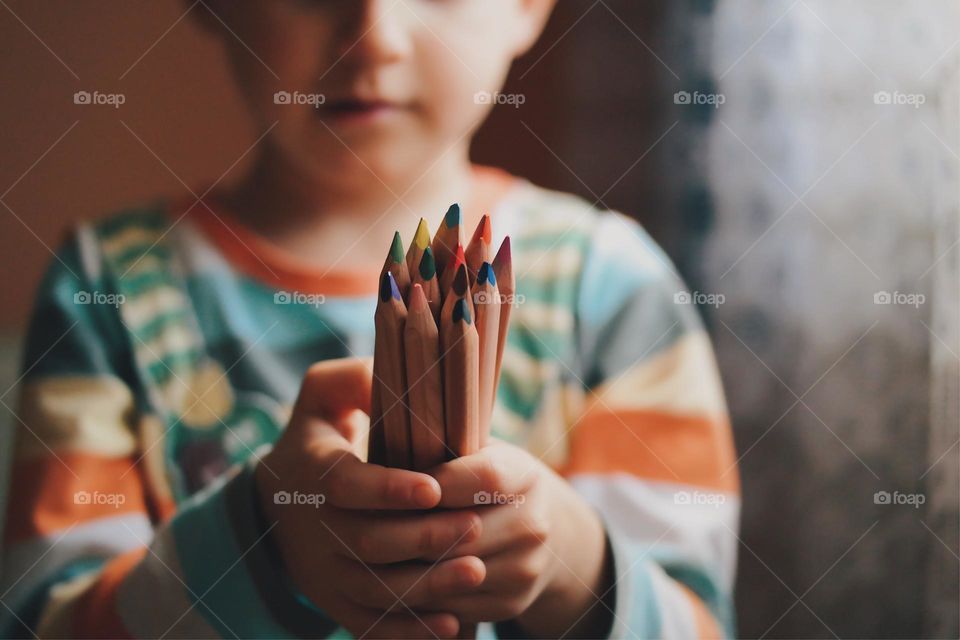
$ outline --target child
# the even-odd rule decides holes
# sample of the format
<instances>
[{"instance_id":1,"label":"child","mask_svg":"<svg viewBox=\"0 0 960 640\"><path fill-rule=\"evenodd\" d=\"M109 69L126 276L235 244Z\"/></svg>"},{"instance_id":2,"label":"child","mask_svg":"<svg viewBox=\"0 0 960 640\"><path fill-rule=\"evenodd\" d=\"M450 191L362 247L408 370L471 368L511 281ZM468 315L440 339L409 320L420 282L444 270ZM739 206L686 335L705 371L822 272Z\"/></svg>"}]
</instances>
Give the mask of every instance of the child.
<instances>
[{"instance_id":1,"label":"child","mask_svg":"<svg viewBox=\"0 0 960 640\"><path fill-rule=\"evenodd\" d=\"M41 284L28 341L3 566L3 635L55 637L455 637L481 622L480 635L552 637L687 637L733 635L731 600L739 498L736 463L719 380L706 336L666 257L634 221L468 161L469 141L490 108L473 97L499 88L513 59L531 47L551 11L553 0L243 0L211 0L192 12L225 47L242 92L261 131L253 170L233 189L212 185L198 196L141 207L76 230ZM370 368L377 275L394 228L409 240L422 214L434 230L453 201L462 201L466 232L490 211L496 236L511 235L517 293L489 447L424 474L362 462Z\"/></svg>"}]
</instances>

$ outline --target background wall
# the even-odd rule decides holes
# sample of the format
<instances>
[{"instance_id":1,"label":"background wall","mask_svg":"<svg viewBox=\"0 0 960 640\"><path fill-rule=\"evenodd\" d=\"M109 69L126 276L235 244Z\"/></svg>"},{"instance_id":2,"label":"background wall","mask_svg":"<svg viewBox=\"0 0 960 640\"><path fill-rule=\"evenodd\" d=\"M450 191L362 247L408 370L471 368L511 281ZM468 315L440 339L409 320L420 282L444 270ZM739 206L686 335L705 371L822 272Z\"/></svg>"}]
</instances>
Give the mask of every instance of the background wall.
<instances>
[{"instance_id":1,"label":"background wall","mask_svg":"<svg viewBox=\"0 0 960 640\"><path fill-rule=\"evenodd\" d=\"M740 632L745 637L958 637L958 441L958 194L960 13L953 0L829 2L825 0L662 0L562 0L538 48L516 65L505 91L525 94L524 107L497 109L475 145L475 156L638 217L671 254L695 291L724 295L723 305L702 308L717 345L733 417L744 482L744 515L738 589ZM0 283L0 380L5 404L13 402L17 346L32 291L67 222L241 173L244 152L259 133L250 128L215 45L201 37L181 1L5 0L0 5L0 114L5 124L0 159L0 245L6 272ZM128 101L118 110L73 105L74 91L123 92ZM877 490L924 496L922 509L874 503ZM923 294L920 307L873 304L879 291ZM921 107L875 104L877 90L925 96ZM723 105L676 103L677 91L724 98ZM2 414L2 437L9 436L10 414Z\"/></svg>"}]
</instances>

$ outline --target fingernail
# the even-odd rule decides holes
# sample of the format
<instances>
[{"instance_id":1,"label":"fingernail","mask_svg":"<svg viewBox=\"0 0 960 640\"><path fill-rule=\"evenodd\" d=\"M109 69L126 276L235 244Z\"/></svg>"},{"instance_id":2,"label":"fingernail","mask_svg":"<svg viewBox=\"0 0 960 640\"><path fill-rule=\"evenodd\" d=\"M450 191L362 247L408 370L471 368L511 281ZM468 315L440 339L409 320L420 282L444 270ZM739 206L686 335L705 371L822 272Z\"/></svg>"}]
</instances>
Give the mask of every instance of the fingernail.
<instances>
[{"instance_id":1,"label":"fingernail","mask_svg":"<svg viewBox=\"0 0 960 640\"><path fill-rule=\"evenodd\" d=\"M427 483L420 483L413 488L411 492L411 501L417 506L423 508L428 508L433 506L437 503L438 497L435 487Z\"/></svg>"}]
</instances>

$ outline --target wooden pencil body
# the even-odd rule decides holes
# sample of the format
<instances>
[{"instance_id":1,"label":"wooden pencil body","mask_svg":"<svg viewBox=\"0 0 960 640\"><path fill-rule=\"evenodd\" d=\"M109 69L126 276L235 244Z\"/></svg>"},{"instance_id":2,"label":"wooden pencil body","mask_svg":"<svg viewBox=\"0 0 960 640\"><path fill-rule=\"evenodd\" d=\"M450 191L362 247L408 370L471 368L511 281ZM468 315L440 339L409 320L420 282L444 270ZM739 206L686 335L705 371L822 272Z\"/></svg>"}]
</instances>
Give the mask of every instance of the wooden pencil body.
<instances>
[{"instance_id":1,"label":"wooden pencil body","mask_svg":"<svg viewBox=\"0 0 960 640\"><path fill-rule=\"evenodd\" d=\"M392 276L388 274L382 279L390 285L382 284L380 300L375 315L375 341L374 374L381 387L379 399L385 447L385 457L387 465L393 467L410 468L410 435L409 416L406 404L406 371L404 363L404 331L407 312Z\"/></svg>"},{"instance_id":2,"label":"wooden pencil body","mask_svg":"<svg viewBox=\"0 0 960 640\"><path fill-rule=\"evenodd\" d=\"M426 470L446 461L446 452L443 401L443 369L440 362L441 350L439 331L421 287L414 285L404 334L411 436L412 468L416 470Z\"/></svg>"},{"instance_id":3,"label":"wooden pencil body","mask_svg":"<svg viewBox=\"0 0 960 640\"><path fill-rule=\"evenodd\" d=\"M479 354L478 373L479 413L480 427L480 446L485 446L494 400L494 396L497 372L497 353L500 328L500 299L496 283L492 276L492 269L488 262L480 268L481 279L486 271L491 276L484 281L478 280L473 289L473 299L475 312Z\"/></svg>"},{"instance_id":4,"label":"wooden pencil body","mask_svg":"<svg viewBox=\"0 0 960 640\"><path fill-rule=\"evenodd\" d=\"M442 324L444 395L447 446L455 456L471 455L480 449L480 416L478 379L479 373L479 340L475 326L469 318L463 298L456 303L450 307L451 313L444 318Z\"/></svg>"}]
</instances>

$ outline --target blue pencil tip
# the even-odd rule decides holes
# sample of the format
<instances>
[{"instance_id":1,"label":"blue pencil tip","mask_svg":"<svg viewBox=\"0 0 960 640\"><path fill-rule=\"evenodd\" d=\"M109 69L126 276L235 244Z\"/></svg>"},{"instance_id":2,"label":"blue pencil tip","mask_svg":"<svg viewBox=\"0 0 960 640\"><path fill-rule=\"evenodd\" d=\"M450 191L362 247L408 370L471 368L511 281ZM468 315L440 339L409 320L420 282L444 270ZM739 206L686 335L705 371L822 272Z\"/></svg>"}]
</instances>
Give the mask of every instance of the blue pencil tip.
<instances>
[{"instance_id":1,"label":"blue pencil tip","mask_svg":"<svg viewBox=\"0 0 960 640\"><path fill-rule=\"evenodd\" d=\"M477 281L480 285L488 283L492 286L496 286L496 279L494 271L491 264L487 262L483 262L478 272Z\"/></svg>"},{"instance_id":2,"label":"blue pencil tip","mask_svg":"<svg viewBox=\"0 0 960 640\"><path fill-rule=\"evenodd\" d=\"M443 220L448 228L459 226L462 222L462 214L460 206L458 203L453 203L448 209Z\"/></svg>"}]
</instances>

